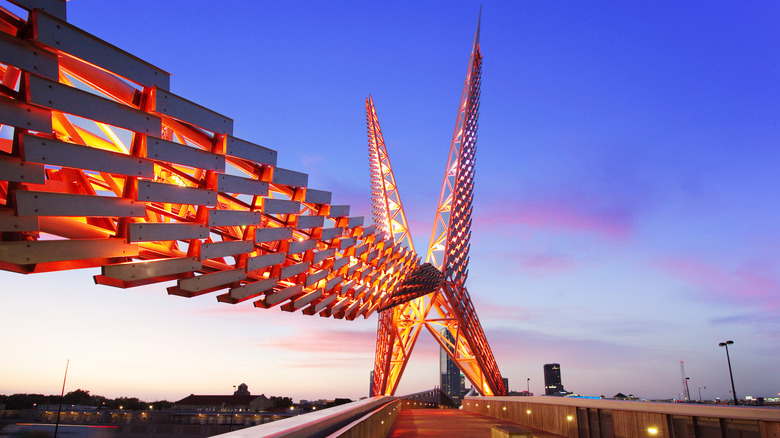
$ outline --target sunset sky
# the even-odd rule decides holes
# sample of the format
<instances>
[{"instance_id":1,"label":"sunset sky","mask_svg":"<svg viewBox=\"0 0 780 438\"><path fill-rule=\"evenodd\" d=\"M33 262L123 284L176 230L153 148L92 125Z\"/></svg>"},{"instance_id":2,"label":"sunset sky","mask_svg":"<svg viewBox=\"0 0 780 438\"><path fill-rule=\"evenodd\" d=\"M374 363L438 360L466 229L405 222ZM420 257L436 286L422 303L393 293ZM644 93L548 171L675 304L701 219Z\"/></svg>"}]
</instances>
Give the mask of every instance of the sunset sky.
<instances>
[{"instance_id":1,"label":"sunset sky","mask_svg":"<svg viewBox=\"0 0 780 438\"><path fill-rule=\"evenodd\" d=\"M543 393L543 364L559 362L565 389L586 395L632 394L646 398L680 398L680 360L684 360L692 396L731 398L725 351L717 344L728 339L738 396L776 396L780 391L780 45L780 3L772 1L736 2L595 2L526 0L483 2L480 44L484 58L469 290L499 366L513 389ZM352 215L371 216L364 100L372 94L417 249L423 252L428 242L480 5L478 1L352 2L70 0L67 21L171 73L172 92L234 119L234 135L279 151L279 166L308 173L311 188L332 191L335 204L352 204ZM2 352L0 356L0 393L59 393L66 361L71 359L66 392L80 388L102 395L177 400L191 394L226 394L245 382L253 394L282 395L300 399L367 396L375 348L376 316L350 322L216 302L215 294L189 299L166 295L168 283L125 290L93 285L94 269L24 276L0 271ZM400 395L438 386L438 346L423 332L399 388Z\"/></svg>"}]
</instances>

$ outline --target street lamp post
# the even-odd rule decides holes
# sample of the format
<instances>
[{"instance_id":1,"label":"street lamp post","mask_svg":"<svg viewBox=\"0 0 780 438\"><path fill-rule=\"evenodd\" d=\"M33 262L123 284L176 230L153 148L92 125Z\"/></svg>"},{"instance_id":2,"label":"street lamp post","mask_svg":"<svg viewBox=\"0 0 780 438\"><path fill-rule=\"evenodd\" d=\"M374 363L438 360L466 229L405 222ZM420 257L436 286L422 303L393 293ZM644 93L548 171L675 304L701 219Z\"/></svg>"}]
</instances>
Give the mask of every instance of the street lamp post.
<instances>
[{"instance_id":1,"label":"street lamp post","mask_svg":"<svg viewBox=\"0 0 780 438\"><path fill-rule=\"evenodd\" d=\"M730 378L731 380L732 392L735 406L739 405L738 404L738 398L735 391L733 376L729 353L728 346L734 344L733 340L728 340L728 341L717 344L721 347L725 347L729 369Z\"/></svg>"},{"instance_id":2,"label":"street lamp post","mask_svg":"<svg viewBox=\"0 0 780 438\"><path fill-rule=\"evenodd\" d=\"M702 398L701 391L702 388L705 389L706 389L706 386L702 386L702 387L698 387L699 396L700 398L700 402L702 402Z\"/></svg>"},{"instance_id":3,"label":"street lamp post","mask_svg":"<svg viewBox=\"0 0 780 438\"><path fill-rule=\"evenodd\" d=\"M530 395L530 378L527 378L527 395L531 396Z\"/></svg>"}]
</instances>

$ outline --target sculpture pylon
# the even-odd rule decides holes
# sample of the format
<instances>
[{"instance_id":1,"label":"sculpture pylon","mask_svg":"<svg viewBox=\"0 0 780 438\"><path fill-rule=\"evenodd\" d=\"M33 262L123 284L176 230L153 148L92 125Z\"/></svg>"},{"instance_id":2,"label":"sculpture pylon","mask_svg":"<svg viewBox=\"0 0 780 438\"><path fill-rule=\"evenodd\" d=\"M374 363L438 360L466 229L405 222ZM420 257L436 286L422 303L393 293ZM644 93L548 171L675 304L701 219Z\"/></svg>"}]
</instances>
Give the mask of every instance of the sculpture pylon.
<instances>
[{"instance_id":1,"label":"sculpture pylon","mask_svg":"<svg viewBox=\"0 0 780 438\"><path fill-rule=\"evenodd\" d=\"M481 60L478 23L444 177L443 183L425 264L419 267L392 295L379 316L374 373L373 395L394 395L422 327L426 328L479 392L484 395L504 395L507 390L466 288L472 205L477 124L481 78ZM374 218L378 228L389 230L390 238L400 236L408 241L408 248L413 251L413 246L388 158L372 99L368 98L367 102L372 178L372 196L374 203ZM378 175L388 175L383 180L393 181L382 189L376 184ZM441 328L446 328L452 336L453 342L440 333Z\"/></svg>"}]
</instances>

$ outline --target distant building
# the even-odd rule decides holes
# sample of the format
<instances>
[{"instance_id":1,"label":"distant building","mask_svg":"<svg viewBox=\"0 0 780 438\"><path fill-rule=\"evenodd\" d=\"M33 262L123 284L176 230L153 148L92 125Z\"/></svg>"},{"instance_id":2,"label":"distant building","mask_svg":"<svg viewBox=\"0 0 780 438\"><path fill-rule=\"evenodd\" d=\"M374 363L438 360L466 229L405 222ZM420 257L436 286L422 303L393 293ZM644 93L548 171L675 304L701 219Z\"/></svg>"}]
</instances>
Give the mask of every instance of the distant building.
<instances>
[{"instance_id":1,"label":"distant building","mask_svg":"<svg viewBox=\"0 0 780 438\"><path fill-rule=\"evenodd\" d=\"M562 384L560 369L560 364L556 363L551 364L544 364L545 395L563 396L569 393L565 390Z\"/></svg>"},{"instance_id":2,"label":"distant building","mask_svg":"<svg viewBox=\"0 0 780 438\"><path fill-rule=\"evenodd\" d=\"M273 406L273 404L264 394L258 395L251 395L246 384L242 383L234 393L233 395L196 395L192 394L174 403L172 410L177 411L204 412L214 412L235 411L256 412L263 411Z\"/></svg>"},{"instance_id":3,"label":"distant building","mask_svg":"<svg viewBox=\"0 0 780 438\"><path fill-rule=\"evenodd\" d=\"M502 381L503 381L507 394L509 391L509 382L508 378L502 377Z\"/></svg>"},{"instance_id":4,"label":"distant building","mask_svg":"<svg viewBox=\"0 0 780 438\"><path fill-rule=\"evenodd\" d=\"M460 370L444 349L440 349L440 390L451 399L455 407L460 406L464 384ZM450 332L447 328L443 328L440 332L445 339L454 344L455 341Z\"/></svg>"},{"instance_id":5,"label":"distant building","mask_svg":"<svg viewBox=\"0 0 780 438\"><path fill-rule=\"evenodd\" d=\"M369 397L373 396L374 388L374 372L373 369L370 373L369 395Z\"/></svg>"}]
</instances>

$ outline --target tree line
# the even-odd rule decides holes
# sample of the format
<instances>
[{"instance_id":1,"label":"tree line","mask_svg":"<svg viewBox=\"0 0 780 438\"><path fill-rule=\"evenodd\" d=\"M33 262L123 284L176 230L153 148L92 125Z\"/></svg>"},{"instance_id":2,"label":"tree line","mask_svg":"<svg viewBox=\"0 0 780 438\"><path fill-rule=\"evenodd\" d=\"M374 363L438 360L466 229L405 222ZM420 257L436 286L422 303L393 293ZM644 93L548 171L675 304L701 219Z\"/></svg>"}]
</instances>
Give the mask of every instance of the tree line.
<instances>
[{"instance_id":1,"label":"tree line","mask_svg":"<svg viewBox=\"0 0 780 438\"><path fill-rule=\"evenodd\" d=\"M62 397L63 406L77 405L111 409L136 410L148 410L151 405L153 410L163 410L171 407L173 403L166 400L159 400L150 402L141 400L135 397L120 397L112 399L99 395L91 395L88 390L77 389L77 390L69 392ZM34 408L38 405L58 405L60 402L60 395L26 394L14 394L12 395L0 395L0 404L6 404L5 409L10 410L17 410Z\"/></svg>"}]
</instances>

